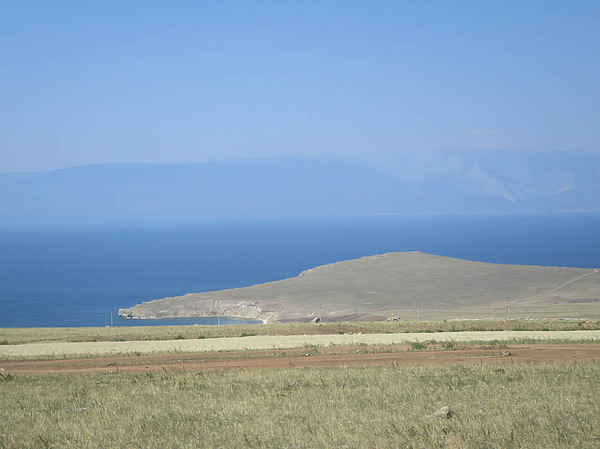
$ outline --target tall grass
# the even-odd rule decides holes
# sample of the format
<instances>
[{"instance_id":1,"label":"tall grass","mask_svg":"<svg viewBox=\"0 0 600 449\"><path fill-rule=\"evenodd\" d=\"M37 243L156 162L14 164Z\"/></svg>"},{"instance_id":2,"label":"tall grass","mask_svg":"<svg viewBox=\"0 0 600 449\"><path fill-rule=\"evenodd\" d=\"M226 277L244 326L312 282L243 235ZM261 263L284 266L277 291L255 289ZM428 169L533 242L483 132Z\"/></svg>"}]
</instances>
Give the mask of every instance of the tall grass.
<instances>
[{"instance_id":1,"label":"tall grass","mask_svg":"<svg viewBox=\"0 0 600 449\"><path fill-rule=\"evenodd\" d=\"M132 375L120 374L22 377L0 382L0 448L69 448L196 448L282 447L305 448L321 447L384 448L469 448L492 447L597 448L600 443L600 428L597 423L600 406L600 364L596 362L499 365L441 366L399 366L276 370L268 371L180 372ZM435 419L428 416L441 406L448 406L456 413L451 419Z\"/></svg>"}]
</instances>

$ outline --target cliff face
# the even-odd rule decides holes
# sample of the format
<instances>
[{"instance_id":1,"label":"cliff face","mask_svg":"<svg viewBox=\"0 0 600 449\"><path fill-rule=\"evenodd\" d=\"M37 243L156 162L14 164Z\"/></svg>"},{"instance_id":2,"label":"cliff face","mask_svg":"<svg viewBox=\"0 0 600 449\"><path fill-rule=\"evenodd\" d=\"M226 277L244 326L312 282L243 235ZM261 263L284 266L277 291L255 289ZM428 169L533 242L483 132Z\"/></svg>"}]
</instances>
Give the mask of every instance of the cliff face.
<instances>
[{"instance_id":1,"label":"cliff face","mask_svg":"<svg viewBox=\"0 0 600 449\"><path fill-rule=\"evenodd\" d=\"M178 317L196 317L227 316L254 319L263 321L264 323L278 320L278 312L272 309L265 308L257 301L231 301L215 299L201 299L192 294L181 297L181 301L164 301L176 298L168 298L141 303L131 308L124 308L119 310L119 316L132 319L154 319Z\"/></svg>"}]
</instances>

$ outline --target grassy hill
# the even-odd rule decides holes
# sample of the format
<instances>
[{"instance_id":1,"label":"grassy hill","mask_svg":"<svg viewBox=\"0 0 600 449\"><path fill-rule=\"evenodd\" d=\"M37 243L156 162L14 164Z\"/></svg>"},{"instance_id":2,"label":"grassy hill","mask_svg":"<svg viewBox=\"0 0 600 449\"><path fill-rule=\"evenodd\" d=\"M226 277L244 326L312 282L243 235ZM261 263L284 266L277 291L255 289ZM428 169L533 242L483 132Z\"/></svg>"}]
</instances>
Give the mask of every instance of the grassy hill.
<instances>
[{"instance_id":1,"label":"grassy hill","mask_svg":"<svg viewBox=\"0 0 600 449\"><path fill-rule=\"evenodd\" d=\"M135 318L151 318L185 316L226 315L253 317L269 321L308 321L319 314L319 306L324 320L365 320L399 316L405 319L430 319L504 317L510 312L512 317L600 317L600 271L588 269L493 264L467 261L417 252L403 252L378 255L321 266L303 272L297 277L242 288L192 294L146 302L129 309L121 309L120 315Z\"/></svg>"}]
</instances>

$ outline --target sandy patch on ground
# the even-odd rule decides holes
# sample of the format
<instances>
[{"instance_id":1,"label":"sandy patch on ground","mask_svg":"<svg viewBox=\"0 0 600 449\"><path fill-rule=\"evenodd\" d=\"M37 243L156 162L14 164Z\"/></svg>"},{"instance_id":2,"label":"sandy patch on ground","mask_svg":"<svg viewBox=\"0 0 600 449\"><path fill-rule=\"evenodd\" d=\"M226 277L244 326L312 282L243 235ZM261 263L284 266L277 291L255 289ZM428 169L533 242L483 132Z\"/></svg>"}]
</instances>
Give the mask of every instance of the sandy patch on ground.
<instances>
[{"instance_id":1,"label":"sandy patch on ground","mask_svg":"<svg viewBox=\"0 0 600 449\"><path fill-rule=\"evenodd\" d=\"M570 340L595 339L600 343L600 330L593 331L518 331L464 332L414 333L386 334L303 335L279 336L259 336L189 340L112 342L70 342L36 343L17 345L0 345L0 357L25 357L55 355L88 355L127 354L135 353L146 354L175 351L180 352L198 352L279 349L304 347L308 345L323 346L342 345L390 345L433 340L462 342L499 340L504 341L526 338L542 340L572 339Z\"/></svg>"}]
</instances>

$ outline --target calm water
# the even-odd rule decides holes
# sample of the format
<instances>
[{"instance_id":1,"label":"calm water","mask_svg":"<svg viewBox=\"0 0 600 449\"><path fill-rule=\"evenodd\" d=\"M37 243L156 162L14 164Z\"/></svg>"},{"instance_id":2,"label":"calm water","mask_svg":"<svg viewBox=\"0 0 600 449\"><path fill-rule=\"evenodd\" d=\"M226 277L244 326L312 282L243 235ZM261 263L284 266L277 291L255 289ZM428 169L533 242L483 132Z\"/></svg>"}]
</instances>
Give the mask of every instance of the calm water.
<instances>
[{"instance_id":1,"label":"calm water","mask_svg":"<svg viewBox=\"0 0 600 449\"><path fill-rule=\"evenodd\" d=\"M242 223L218 223L184 227L124 229L0 229L0 327L55 326L104 326L110 324L111 310L115 317L115 325L180 324L200 323L215 324L217 319L154 320L122 320L117 318L118 308L131 306L141 301L188 293L245 286L294 276L308 268L341 260L388 252L416 250L447 256L496 263L551 265L591 268L600 267L600 214L569 215L483 216L388 216L353 219L337 219L306 221L254 221Z\"/></svg>"}]
</instances>

